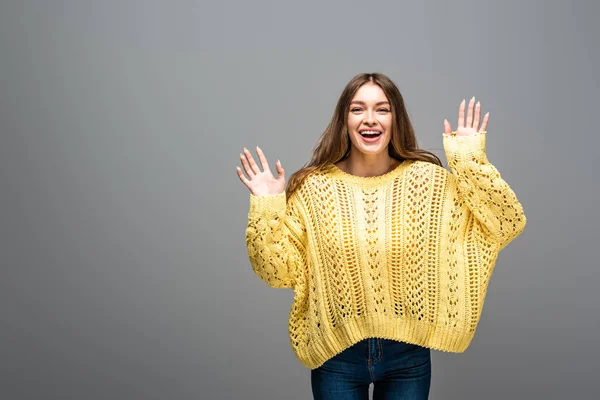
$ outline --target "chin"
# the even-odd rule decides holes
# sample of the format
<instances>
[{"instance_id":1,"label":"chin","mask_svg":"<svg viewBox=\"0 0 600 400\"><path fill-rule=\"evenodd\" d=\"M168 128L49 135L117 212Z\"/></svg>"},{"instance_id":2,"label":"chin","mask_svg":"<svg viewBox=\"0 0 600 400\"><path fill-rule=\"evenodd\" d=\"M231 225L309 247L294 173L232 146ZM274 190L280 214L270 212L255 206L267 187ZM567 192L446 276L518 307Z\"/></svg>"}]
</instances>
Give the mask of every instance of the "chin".
<instances>
[{"instance_id":1,"label":"chin","mask_svg":"<svg viewBox=\"0 0 600 400\"><path fill-rule=\"evenodd\" d=\"M361 144L358 146L354 146L358 151L364 154L373 155L379 154L385 152L387 155L388 146L389 148L389 143L382 144L378 144L377 146L372 145L370 146L363 143L359 143Z\"/></svg>"},{"instance_id":2,"label":"chin","mask_svg":"<svg viewBox=\"0 0 600 400\"><path fill-rule=\"evenodd\" d=\"M387 147L379 149L371 149L357 148L360 153L367 155L372 155L387 154Z\"/></svg>"}]
</instances>

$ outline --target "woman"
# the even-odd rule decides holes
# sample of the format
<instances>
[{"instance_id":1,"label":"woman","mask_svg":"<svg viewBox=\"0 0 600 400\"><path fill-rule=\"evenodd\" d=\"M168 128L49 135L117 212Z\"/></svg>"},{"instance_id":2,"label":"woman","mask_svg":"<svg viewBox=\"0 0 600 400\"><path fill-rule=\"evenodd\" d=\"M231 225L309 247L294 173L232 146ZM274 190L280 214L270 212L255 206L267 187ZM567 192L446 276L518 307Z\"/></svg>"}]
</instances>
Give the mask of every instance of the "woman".
<instances>
[{"instance_id":1,"label":"woman","mask_svg":"<svg viewBox=\"0 0 600 400\"><path fill-rule=\"evenodd\" d=\"M451 172L442 167L439 159L432 153L419 149L401 94L392 81L382 74L373 73L354 76L342 93L331 121L314 150L310 162L292 176L285 188L285 172L279 159L276 164L277 177L273 176L264 153L257 147L260 168L247 149L240 155L243 168L237 167L238 176L251 192L246 238L249 258L254 272L272 287L293 289L295 293L289 321L290 342L299 360L311 370L312 391L316 399L367 399L369 384L374 383L374 399L427 399L429 394L431 372L430 349L462 353L469 345L480 317L488 284L498 253L524 229L526 218L514 193L486 157L485 142L489 112L481 118L481 105L472 98L465 118L465 100L460 103L457 129L453 132L449 121L444 121L443 143Z\"/></svg>"}]
</instances>

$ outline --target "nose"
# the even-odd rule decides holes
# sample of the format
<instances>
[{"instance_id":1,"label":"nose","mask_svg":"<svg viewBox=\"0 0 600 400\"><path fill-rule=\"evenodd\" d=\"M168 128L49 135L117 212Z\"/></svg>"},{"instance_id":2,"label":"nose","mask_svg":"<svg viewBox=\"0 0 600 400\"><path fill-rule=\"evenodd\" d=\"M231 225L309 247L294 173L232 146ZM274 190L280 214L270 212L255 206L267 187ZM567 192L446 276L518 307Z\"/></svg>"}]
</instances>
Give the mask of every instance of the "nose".
<instances>
[{"instance_id":1,"label":"nose","mask_svg":"<svg viewBox=\"0 0 600 400\"><path fill-rule=\"evenodd\" d=\"M365 118L365 123L368 123L366 124L371 125L375 123L374 112L373 110L367 110Z\"/></svg>"}]
</instances>

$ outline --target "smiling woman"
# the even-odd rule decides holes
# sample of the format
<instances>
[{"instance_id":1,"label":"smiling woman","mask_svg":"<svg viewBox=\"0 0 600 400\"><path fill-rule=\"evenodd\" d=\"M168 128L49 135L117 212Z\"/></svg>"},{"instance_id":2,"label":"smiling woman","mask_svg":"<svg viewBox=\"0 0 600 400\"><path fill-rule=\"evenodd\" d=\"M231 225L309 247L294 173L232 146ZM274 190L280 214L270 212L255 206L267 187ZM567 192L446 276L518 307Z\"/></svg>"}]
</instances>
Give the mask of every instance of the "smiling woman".
<instances>
[{"instance_id":1,"label":"smiling woman","mask_svg":"<svg viewBox=\"0 0 600 400\"><path fill-rule=\"evenodd\" d=\"M341 169L356 176L374 176L389 172L394 160L387 152L387 148L391 139L392 131L392 115L389 101L380 86L372 82L368 82L359 88L351 101L347 121L347 129L351 144L351 148L347 158L335 164Z\"/></svg>"},{"instance_id":2,"label":"smiling woman","mask_svg":"<svg viewBox=\"0 0 600 400\"><path fill-rule=\"evenodd\" d=\"M361 73L351 79L342 92L335 108L331 121L321 136L309 162L305 166L290 177L286 192L289 199L306 177L315 171L334 166L353 175L365 177L381 175L395 168L405 160L422 161L442 166L441 162L435 154L418 148L416 137L405 106L403 97L398 88L387 76L379 73ZM375 129L383 134L376 141L360 135L359 130Z\"/></svg>"},{"instance_id":3,"label":"smiling woman","mask_svg":"<svg viewBox=\"0 0 600 400\"><path fill-rule=\"evenodd\" d=\"M486 157L486 130L489 114L485 115L480 126L481 105L472 98L465 118L465 100L460 103L457 129L453 133L449 122L445 119L442 137L451 172L443 168L436 155L417 148L415 135L398 88L384 74L358 74L348 84L340 96L331 121L320 138L309 163L291 177L285 190L285 172L279 159L276 164L277 177L273 176L263 151L257 147L260 167L246 148L240 156L244 171L237 167L238 177L250 191L250 207L246 232L246 244L251 265L255 273L272 288L292 288L296 293L289 317L290 342L298 359L311 370L312 391L316 399L368 399L369 384L374 383L374 399L424 399L428 397L431 375L430 349L461 353L469 346L480 318L488 284L499 252L524 230L526 219L522 207L513 191Z\"/></svg>"}]
</instances>

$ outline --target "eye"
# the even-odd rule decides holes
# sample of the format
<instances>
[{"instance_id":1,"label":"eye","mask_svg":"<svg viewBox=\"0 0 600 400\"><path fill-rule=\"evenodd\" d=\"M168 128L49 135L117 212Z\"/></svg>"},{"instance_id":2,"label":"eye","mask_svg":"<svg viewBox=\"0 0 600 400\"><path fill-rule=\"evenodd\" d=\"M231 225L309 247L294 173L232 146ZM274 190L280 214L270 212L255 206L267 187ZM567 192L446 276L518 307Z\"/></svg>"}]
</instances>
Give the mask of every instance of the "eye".
<instances>
[{"instance_id":1,"label":"eye","mask_svg":"<svg viewBox=\"0 0 600 400\"><path fill-rule=\"evenodd\" d=\"M353 108L352 107L351 112L358 112L362 110L359 108Z\"/></svg>"},{"instance_id":2,"label":"eye","mask_svg":"<svg viewBox=\"0 0 600 400\"><path fill-rule=\"evenodd\" d=\"M383 108L378 111L382 112L389 112L389 110L385 108Z\"/></svg>"}]
</instances>

